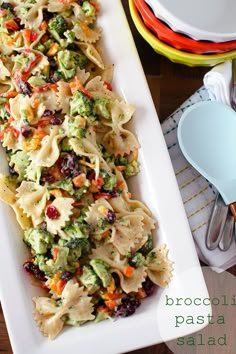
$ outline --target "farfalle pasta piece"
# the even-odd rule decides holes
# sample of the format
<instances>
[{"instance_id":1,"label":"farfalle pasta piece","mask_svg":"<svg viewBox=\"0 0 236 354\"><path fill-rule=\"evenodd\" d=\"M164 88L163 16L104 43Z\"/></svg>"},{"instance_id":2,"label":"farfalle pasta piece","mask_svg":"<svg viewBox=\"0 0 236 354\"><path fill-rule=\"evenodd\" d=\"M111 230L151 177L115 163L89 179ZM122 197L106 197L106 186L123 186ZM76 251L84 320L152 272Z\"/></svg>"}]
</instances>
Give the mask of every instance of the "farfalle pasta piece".
<instances>
[{"instance_id":1,"label":"farfalle pasta piece","mask_svg":"<svg viewBox=\"0 0 236 354\"><path fill-rule=\"evenodd\" d=\"M57 93L57 99L58 109L62 111L62 113L67 114L71 113L70 112L70 104L69 102L72 96L71 90L69 85L70 84L61 80L57 83L58 90Z\"/></svg>"},{"instance_id":2,"label":"farfalle pasta piece","mask_svg":"<svg viewBox=\"0 0 236 354\"><path fill-rule=\"evenodd\" d=\"M32 151L29 152L29 157L32 162L37 166L46 167L51 167L57 160L59 156L60 152L58 145L58 142L66 135L64 134L59 134L59 126L55 126L51 128L51 130L50 135L47 135L42 139L41 146L39 149Z\"/></svg>"},{"instance_id":3,"label":"farfalle pasta piece","mask_svg":"<svg viewBox=\"0 0 236 354\"><path fill-rule=\"evenodd\" d=\"M17 124L20 127L25 125L25 120L27 120L31 125L36 124L42 115L45 109L45 107L42 102L37 106L39 107L34 108L33 105L34 98L19 93L19 94L9 100L10 108L12 116L16 121L18 121L22 120L22 122Z\"/></svg>"},{"instance_id":4,"label":"farfalle pasta piece","mask_svg":"<svg viewBox=\"0 0 236 354\"><path fill-rule=\"evenodd\" d=\"M133 151L139 148L140 146L138 141L134 135L134 134L127 130L123 129L118 129L114 130L116 131L112 130L104 135L102 142L108 152L116 156L120 155L121 156L128 155Z\"/></svg>"},{"instance_id":5,"label":"farfalle pasta piece","mask_svg":"<svg viewBox=\"0 0 236 354\"><path fill-rule=\"evenodd\" d=\"M28 228L32 226L32 222L30 217L27 216L22 209L18 204L16 196L16 186L10 182L8 177L5 176L0 174L0 200L12 207L15 213L17 221L23 230Z\"/></svg>"},{"instance_id":6,"label":"farfalle pasta piece","mask_svg":"<svg viewBox=\"0 0 236 354\"><path fill-rule=\"evenodd\" d=\"M127 264L128 263L127 258L123 257L118 251L114 245L108 243L101 245L97 246L97 248L93 249L92 250L91 255L88 257L91 259L100 259L107 263L112 269L120 270L122 272Z\"/></svg>"},{"instance_id":7,"label":"farfalle pasta piece","mask_svg":"<svg viewBox=\"0 0 236 354\"><path fill-rule=\"evenodd\" d=\"M47 190L45 186L38 185L37 183L28 181L23 181L20 186L16 189L17 203L27 216L31 217L34 227L40 224L43 220L42 214L46 205L47 197Z\"/></svg>"},{"instance_id":8,"label":"farfalle pasta piece","mask_svg":"<svg viewBox=\"0 0 236 354\"><path fill-rule=\"evenodd\" d=\"M121 287L125 293L136 292L142 287L142 283L145 281L146 275L146 268L143 266L140 267L135 269L134 269L132 277L126 277L121 271L116 269L112 269L112 273L113 272L117 273L120 279L120 283Z\"/></svg>"},{"instance_id":9,"label":"farfalle pasta piece","mask_svg":"<svg viewBox=\"0 0 236 354\"><path fill-rule=\"evenodd\" d=\"M52 234L56 234L64 227L65 227L67 220L68 222L72 213L74 198L58 197L54 199L54 201L49 205L55 207L59 214L55 219L49 218L47 214L47 210L46 213L45 219L47 226L47 231L51 233Z\"/></svg>"},{"instance_id":10,"label":"farfalle pasta piece","mask_svg":"<svg viewBox=\"0 0 236 354\"><path fill-rule=\"evenodd\" d=\"M95 47L91 43L77 42L76 43L85 56L93 63L101 69L104 69L104 64L103 60L101 56Z\"/></svg>"},{"instance_id":11,"label":"farfalle pasta piece","mask_svg":"<svg viewBox=\"0 0 236 354\"><path fill-rule=\"evenodd\" d=\"M83 146L83 142L76 138L71 138L70 141L70 145L76 154L77 155L82 157L84 156L94 161L94 162L89 165L93 170L94 168L96 178L98 177L100 169L100 162L99 158L96 154L92 153L88 153L84 151ZM83 161L82 160L79 162L83 164ZM85 160L84 163L86 164ZM88 163L87 164L88 166Z\"/></svg>"},{"instance_id":12,"label":"farfalle pasta piece","mask_svg":"<svg viewBox=\"0 0 236 354\"><path fill-rule=\"evenodd\" d=\"M78 3L75 2L71 4L71 7L73 10L74 15L76 20L78 20L82 22L87 22L85 23L89 24L93 23L96 18L96 11L93 12L95 13L89 16L86 15L81 7ZM92 4L98 8L98 3L94 0Z\"/></svg>"},{"instance_id":13,"label":"farfalle pasta piece","mask_svg":"<svg viewBox=\"0 0 236 354\"><path fill-rule=\"evenodd\" d=\"M3 63L2 59L0 57L0 81L4 81L8 78L10 77L10 73L6 66Z\"/></svg>"},{"instance_id":14,"label":"farfalle pasta piece","mask_svg":"<svg viewBox=\"0 0 236 354\"><path fill-rule=\"evenodd\" d=\"M99 198L98 200L89 207L87 213L86 211L86 216L85 220L89 225L94 226L98 224L99 219L104 218L104 213L101 211L105 209L104 208L108 210L108 209L112 210L112 209L108 201L107 201L103 198Z\"/></svg>"},{"instance_id":15,"label":"farfalle pasta piece","mask_svg":"<svg viewBox=\"0 0 236 354\"><path fill-rule=\"evenodd\" d=\"M65 323L65 317L70 321L79 323L88 321L93 320L95 316L92 314L93 310L93 305L91 301L91 297L88 296L86 291L84 291L83 287L79 287L78 283L73 280L69 280L66 284L62 292L60 299L60 304L54 299L49 298L45 297L33 297L34 308L33 312L35 320L43 334L52 340L59 334L63 327Z\"/></svg>"},{"instance_id":16,"label":"farfalle pasta piece","mask_svg":"<svg viewBox=\"0 0 236 354\"><path fill-rule=\"evenodd\" d=\"M26 10L23 16L22 13L22 2L17 6L14 9L16 13L21 19L21 23L30 28L38 29L43 19L43 8L47 6L47 4L48 0L38 0L34 3L30 2L29 7L27 12Z\"/></svg>"},{"instance_id":17,"label":"farfalle pasta piece","mask_svg":"<svg viewBox=\"0 0 236 354\"><path fill-rule=\"evenodd\" d=\"M85 88L95 97L102 97L104 96L110 99L115 100L121 100L121 98L113 91L109 90L107 86L103 80L101 76L96 76L87 82Z\"/></svg>"},{"instance_id":18,"label":"farfalle pasta piece","mask_svg":"<svg viewBox=\"0 0 236 354\"><path fill-rule=\"evenodd\" d=\"M112 234L111 238L109 242L113 243L118 250L120 254L125 255L130 252L135 252L144 244L146 240L144 237L143 222L142 223L143 217L142 215L129 214L121 217L117 220L112 228Z\"/></svg>"},{"instance_id":19,"label":"farfalle pasta piece","mask_svg":"<svg viewBox=\"0 0 236 354\"><path fill-rule=\"evenodd\" d=\"M169 283L172 277L173 266L173 262L168 259L168 250L166 244L163 244L159 246L150 251L146 257L146 260L145 264L147 268L147 273L149 277L153 282L161 287L166 287Z\"/></svg>"},{"instance_id":20,"label":"farfalle pasta piece","mask_svg":"<svg viewBox=\"0 0 236 354\"><path fill-rule=\"evenodd\" d=\"M97 42L101 36L101 32L102 32L100 28L91 28L89 27L86 21L82 22L78 22L77 20L77 22L72 29L75 34L75 37L79 40L77 41L81 41L85 43L89 43L89 44Z\"/></svg>"}]
</instances>

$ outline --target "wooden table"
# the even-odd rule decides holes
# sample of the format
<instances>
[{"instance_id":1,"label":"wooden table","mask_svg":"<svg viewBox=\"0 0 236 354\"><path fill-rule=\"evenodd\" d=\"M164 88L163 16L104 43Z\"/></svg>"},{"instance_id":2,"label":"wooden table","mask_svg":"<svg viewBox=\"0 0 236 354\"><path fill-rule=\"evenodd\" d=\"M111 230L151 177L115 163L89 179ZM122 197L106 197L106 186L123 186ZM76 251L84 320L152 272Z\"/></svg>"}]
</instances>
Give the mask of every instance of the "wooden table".
<instances>
[{"instance_id":1,"label":"wooden table","mask_svg":"<svg viewBox=\"0 0 236 354\"><path fill-rule=\"evenodd\" d=\"M204 75L210 68L196 67L193 68L178 64L174 64L167 59L155 53L152 49L141 37L134 26L129 14L127 0L122 0L135 41L144 70L146 75L156 108L160 121L162 121L171 113L203 84L202 80ZM1 307L0 305L0 353L11 354L12 351ZM138 350L132 352L132 354L167 354L172 353L165 344L160 344L154 346ZM234 267L232 271L236 274Z\"/></svg>"}]
</instances>

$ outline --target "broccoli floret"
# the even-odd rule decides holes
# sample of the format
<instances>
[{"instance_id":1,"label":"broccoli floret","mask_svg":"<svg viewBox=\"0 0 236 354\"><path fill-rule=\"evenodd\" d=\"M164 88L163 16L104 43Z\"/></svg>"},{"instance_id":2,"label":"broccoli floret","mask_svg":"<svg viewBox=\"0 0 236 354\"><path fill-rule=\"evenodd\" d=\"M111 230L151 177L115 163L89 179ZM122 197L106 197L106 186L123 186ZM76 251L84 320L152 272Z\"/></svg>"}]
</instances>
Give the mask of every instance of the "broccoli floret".
<instances>
[{"instance_id":1,"label":"broccoli floret","mask_svg":"<svg viewBox=\"0 0 236 354\"><path fill-rule=\"evenodd\" d=\"M93 259L89 262L92 267L94 271L101 280L102 281L102 285L106 288L108 287L112 279L111 273L109 269L110 269L109 265L107 263L100 259Z\"/></svg>"},{"instance_id":2,"label":"broccoli floret","mask_svg":"<svg viewBox=\"0 0 236 354\"><path fill-rule=\"evenodd\" d=\"M89 294L92 294L97 291L100 287L100 280L99 278L93 270L91 266L88 265L84 265L82 269L82 274L79 278L81 282L88 290Z\"/></svg>"},{"instance_id":3,"label":"broccoli floret","mask_svg":"<svg viewBox=\"0 0 236 354\"><path fill-rule=\"evenodd\" d=\"M35 164L31 162L30 165L28 165L26 169L26 173L27 179L33 181L37 183L39 183L41 177L42 167Z\"/></svg>"},{"instance_id":4,"label":"broccoli floret","mask_svg":"<svg viewBox=\"0 0 236 354\"><path fill-rule=\"evenodd\" d=\"M106 172L105 170L100 170L101 175L104 180L103 190L104 189L109 191L111 190L115 187L117 183L117 179L115 175L111 175Z\"/></svg>"},{"instance_id":5,"label":"broccoli floret","mask_svg":"<svg viewBox=\"0 0 236 354\"><path fill-rule=\"evenodd\" d=\"M111 118L110 109L110 104L109 100L105 97L102 97L95 99L94 104L94 114L96 114L106 119L110 119Z\"/></svg>"},{"instance_id":6,"label":"broccoli floret","mask_svg":"<svg viewBox=\"0 0 236 354\"><path fill-rule=\"evenodd\" d=\"M131 258L129 262L131 266L132 266L136 268L137 268L143 265L145 260L144 255L143 257L142 253L138 252L136 252L134 256Z\"/></svg>"},{"instance_id":7,"label":"broccoli floret","mask_svg":"<svg viewBox=\"0 0 236 354\"><path fill-rule=\"evenodd\" d=\"M66 191L70 194L73 195L75 191L73 187L73 184L71 180L69 179L64 179L60 180L50 185L51 188L57 188L62 189Z\"/></svg>"},{"instance_id":8,"label":"broccoli floret","mask_svg":"<svg viewBox=\"0 0 236 354\"><path fill-rule=\"evenodd\" d=\"M86 17L94 16L96 12L96 11L95 7L90 4L89 1L84 1L82 5L82 9L84 12Z\"/></svg>"},{"instance_id":9,"label":"broccoli floret","mask_svg":"<svg viewBox=\"0 0 236 354\"><path fill-rule=\"evenodd\" d=\"M44 230L39 228L34 229L30 228L32 229L27 229L24 233L24 239L25 243L31 247L35 254L45 254L51 247L53 243L53 236L48 232Z\"/></svg>"},{"instance_id":10,"label":"broccoli floret","mask_svg":"<svg viewBox=\"0 0 236 354\"><path fill-rule=\"evenodd\" d=\"M77 239L77 241L79 241L78 239L84 239L89 237L88 230L89 229L85 226L87 225L82 225L79 223L75 222L67 226L63 229L63 231L66 235L66 238L69 239Z\"/></svg>"},{"instance_id":11,"label":"broccoli floret","mask_svg":"<svg viewBox=\"0 0 236 354\"><path fill-rule=\"evenodd\" d=\"M126 165L124 172L124 176L125 178L129 178L129 177L137 175L137 174L139 171L139 165L138 161L134 160L130 162Z\"/></svg>"},{"instance_id":12,"label":"broccoli floret","mask_svg":"<svg viewBox=\"0 0 236 354\"><path fill-rule=\"evenodd\" d=\"M73 115L78 114L84 117L87 117L93 114L94 100L85 95L84 93L80 91L76 91L75 95L74 96L70 101L70 114Z\"/></svg>"},{"instance_id":13,"label":"broccoli floret","mask_svg":"<svg viewBox=\"0 0 236 354\"><path fill-rule=\"evenodd\" d=\"M56 273L57 272L69 271L73 273L75 270L75 266L70 264L69 263L68 259L69 255L69 248L57 245L53 247L52 246L52 251L53 259L51 258L49 259L42 255L37 255L35 261L36 263L39 267L45 274L50 276L51 275ZM56 249L56 254L55 252Z\"/></svg>"},{"instance_id":14,"label":"broccoli floret","mask_svg":"<svg viewBox=\"0 0 236 354\"><path fill-rule=\"evenodd\" d=\"M70 118L70 119L68 123L68 137L72 137L83 138L86 136L86 128L81 128L80 124L80 120L76 117L74 118ZM71 151L71 148L70 149Z\"/></svg>"},{"instance_id":15,"label":"broccoli floret","mask_svg":"<svg viewBox=\"0 0 236 354\"><path fill-rule=\"evenodd\" d=\"M87 57L83 54L79 52L72 51L67 49L58 52L57 58L58 60L58 70L63 76L65 80L69 80L75 76L76 70L79 67L81 69L85 68L88 62L88 61Z\"/></svg>"},{"instance_id":16,"label":"broccoli floret","mask_svg":"<svg viewBox=\"0 0 236 354\"><path fill-rule=\"evenodd\" d=\"M18 180L21 181L24 179L26 173L26 169L27 167L30 163L29 157L26 151L19 151L17 152L11 156L9 165L12 166L14 166L14 169L18 174L19 175Z\"/></svg>"},{"instance_id":17,"label":"broccoli floret","mask_svg":"<svg viewBox=\"0 0 236 354\"><path fill-rule=\"evenodd\" d=\"M71 250L80 249L80 257L81 255L83 256L89 254L91 249L91 244L89 240L84 238L76 238L78 239L73 239L65 244L65 246L69 248Z\"/></svg>"},{"instance_id":18,"label":"broccoli floret","mask_svg":"<svg viewBox=\"0 0 236 354\"><path fill-rule=\"evenodd\" d=\"M51 19L48 24L48 29L49 31L55 39L59 42L64 35L68 27L68 24L64 17L60 15L57 15L57 16Z\"/></svg>"}]
</instances>

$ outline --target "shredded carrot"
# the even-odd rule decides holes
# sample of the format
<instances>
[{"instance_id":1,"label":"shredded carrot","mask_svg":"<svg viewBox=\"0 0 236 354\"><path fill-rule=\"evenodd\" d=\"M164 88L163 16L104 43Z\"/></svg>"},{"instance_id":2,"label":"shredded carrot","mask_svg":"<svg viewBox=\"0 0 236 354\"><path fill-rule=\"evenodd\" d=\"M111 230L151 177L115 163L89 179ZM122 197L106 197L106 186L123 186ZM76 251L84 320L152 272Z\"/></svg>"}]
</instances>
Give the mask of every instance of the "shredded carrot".
<instances>
[{"instance_id":1,"label":"shredded carrot","mask_svg":"<svg viewBox=\"0 0 236 354\"><path fill-rule=\"evenodd\" d=\"M15 97L20 93L16 91L9 91L11 92L7 92L1 95L2 96L6 98L14 98Z\"/></svg>"},{"instance_id":2,"label":"shredded carrot","mask_svg":"<svg viewBox=\"0 0 236 354\"><path fill-rule=\"evenodd\" d=\"M59 248L58 247L54 247L53 250L53 260L54 262L58 259L57 258L59 252Z\"/></svg>"},{"instance_id":3,"label":"shredded carrot","mask_svg":"<svg viewBox=\"0 0 236 354\"><path fill-rule=\"evenodd\" d=\"M40 103L40 100L38 99L34 99L33 104L32 102L32 107L35 108L39 107Z\"/></svg>"},{"instance_id":4,"label":"shredded carrot","mask_svg":"<svg viewBox=\"0 0 236 354\"><path fill-rule=\"evenodd\" d=\"M90 34L90 30L87 24L88 23L82 22L80 25L86 37L90 37L91 33Z\"/></svg>"},{"instance_id":5,"label":"shredded carrot","mask_svg":"<svg viewBox=\"0 0 236 354\"><path fill-rule=\"evenodd\" d=\"M116 187L120 189L122 189L124 186L124 182L125 181L122 180L118 181Z\"/></svg>"},{"instance_id":6,"label":"shredded carrot","mask_svg":"<svg viewBox=\"0 0 236 354\"><path fill-rule=\"evenodd\" d=\"M112 277L111 281L108 287L107 286L107 291L111 293L112 292L114 292L116 287L115 286L115 281L113 277Z\"/></svg>"},{"instance_id":7,"label":"shredded carrot","mask_svg":"<svg viewBox=\"0 0 236 354\"><path fill-rule=\"evenodd\" d=\"M126 266L123 271L124 275L129 278L131 278L133 276L134 272L134 268L131 266Z\"/></svg>"},{"instance_id":8,"label":"shredded carrot","mask_svg":"<svg viewBox=\"0 0 236 354\"><path fill-rule=\"evenodd\" d=\"M99 4L98 3L94 1L90 1L90 4L95 8L96 12L99 12Z\"/></svg>"},{"instance_id":9,"label":"shredded carrot","mask_svg":"<svg viewBox=\"0 0 236 354\"><path fill-rule=\"evenodd\" d=\"M101 234L102 238L106 238L106 237L110 236L111 232L109 229L105 231Z\"/></svg>"},{"instance_id":10,"label":"shredded carrot","mask_svg":"<svg viewBox=\"0 0 236 354\"><path fill-rule=\"evenodd\" d=\"M116 300L121 298L122 294L120 293L110 292L112 293L106 292L107 293L103 294L102 298L105 300Z\"/></svg>"}]
</instances>

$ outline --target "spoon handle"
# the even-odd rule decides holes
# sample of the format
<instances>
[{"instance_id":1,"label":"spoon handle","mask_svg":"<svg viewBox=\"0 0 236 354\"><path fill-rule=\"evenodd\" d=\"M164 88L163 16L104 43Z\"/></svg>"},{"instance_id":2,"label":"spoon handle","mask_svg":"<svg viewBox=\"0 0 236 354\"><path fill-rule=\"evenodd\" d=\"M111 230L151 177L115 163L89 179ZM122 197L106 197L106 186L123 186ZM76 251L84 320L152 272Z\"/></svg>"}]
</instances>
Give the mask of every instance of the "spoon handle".
<instances>
[{"instance_id":1,"label":"spoon handle","mask_svg":"<svg viewBox=\"0 0 236 354\"><path fill-rule=\"evenodd\" d=\"M230 204L230 208L231 212L234 217L235 221L236 219L236 202Z\"/></svg>"},{"instance_id":2,"label":"spoon handle","mask_svg":"<svg viewBox=\"0 0 236 354\"><path fill-rule=\"evenodd\" d=\"M207 232L206 241L206 247L210 250L214 250L218 245L222 236L228 212L228 207L224 202L220 194L220 192L216 198L213 208L210 220Z\"/></svg>"}]
</instances>

